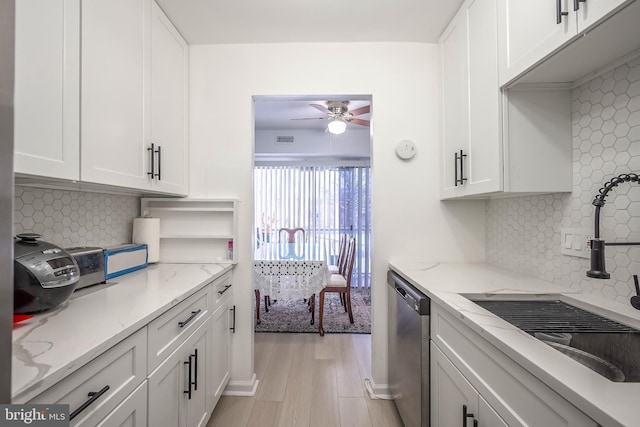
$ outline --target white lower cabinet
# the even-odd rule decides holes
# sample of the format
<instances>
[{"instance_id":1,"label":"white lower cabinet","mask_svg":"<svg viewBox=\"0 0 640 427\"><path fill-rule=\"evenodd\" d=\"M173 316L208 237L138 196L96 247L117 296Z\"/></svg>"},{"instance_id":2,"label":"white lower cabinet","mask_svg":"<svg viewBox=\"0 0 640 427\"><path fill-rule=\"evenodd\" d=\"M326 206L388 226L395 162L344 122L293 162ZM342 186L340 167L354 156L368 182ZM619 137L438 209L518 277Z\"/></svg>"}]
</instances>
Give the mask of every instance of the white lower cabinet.
<instances>
[{"instance_id":1,"label":"white lower cabinet","mask_svg":"<svg viewBox=\"0 0 640 427\"><path fill-rule=\"evenodd\" d=\"M212 360L211 355L211 323L206 321L154 371L148 376L149 386L149 426L155 426L196 427L205 425L210 415L209 403L211 399L211 382L207 380L210 376Z\"/></svg>"},{"instance_id":2,"label":"white lower cabinet","mask_svg":"<svg viewBox=\"0 0 640 427\"><path fill-rule=\"evenodd\" d=\"M437 305L432 304L431 323L431 403L432 411L431 426L436 427L463 426L467 427L534 426L575 427L598 427L596 423L575 406L515 362L458 319ZM467 412L463 422L463 404Z\"/></svg>"},{"instance_id":3,"label":"white lower cabinet","mask_svg":"<svg viewBox=\"0 0 640 427\"><path fill-rule=\"evenodd\" d=\"M235 329L235 306L231 306L231 298L227 298L217 310L213 314L211 319L213 340L216 346L213 346L211 359L213 360L211 375L213 398L211 402L212 410L220 398L230 378L230 366L231 334Z\"/></svg>"},{"instance_id":4,"label":"white lower cabinet","mask_svg":"<svg viewBox=\"0 0 640 427\"><path fill-rule=\"evenodd\" d=\"M105 418L96 427L142 427L147 426L147 381L145 381L133 392Z\"/></svg>"},{"instance_id":5,"label":"white lower cabinet","mask_svg":"<svg viewBox=\"0 0 640 427\"><path fill-rule=\"evenodd\" d=\"M205 427L230 378L231 354L231 335L235 330L235 308L232 304L232 273L227 272L158 316L140 329L107 350L28 402L34 404L68 404L72 415L71 426L102 427Z\"/></svg>"},{"instance_id":6,"label":"white lower cabinet","mask_svg":"<svg viewBox=\"0 0 640 427\"><path fill-rule=\"evenodd\" d=\"M457 425L479 427L504 427L508 426L497 413L444 355L432 342L431 347L431 380L432 412L431 425L436 426L453 426Z\"/></svg>"}]
</instances>

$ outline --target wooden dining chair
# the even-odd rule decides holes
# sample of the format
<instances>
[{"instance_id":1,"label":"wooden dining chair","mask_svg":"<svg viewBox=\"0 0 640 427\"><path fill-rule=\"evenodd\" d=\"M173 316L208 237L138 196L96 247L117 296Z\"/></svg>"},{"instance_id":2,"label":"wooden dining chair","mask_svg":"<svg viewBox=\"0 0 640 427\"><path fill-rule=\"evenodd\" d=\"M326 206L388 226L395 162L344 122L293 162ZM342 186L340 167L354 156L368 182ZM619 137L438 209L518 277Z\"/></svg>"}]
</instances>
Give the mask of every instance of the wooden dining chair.
<instances>
[{"instance_id":1,"label":"wooden dining chair","mask_svg":"<svg viewBox=\"0 0 640 427\"><path fill-rule=\"evenodd\" d=\"M334 265L328 265L329 273L334 274L339 274L341 268L346 261L346 241L347 237L345 233L341 236L338 255L338 262Z\"/></svg>"},{"instance_id":2,"label":"wooden dining chair","mask_svg":"<svg viewBox=\"0 0 640 427\"><path fill-rule=\"evenodd\" d=\"M298 232L302 232L302 237L304 242L305 238L305 232L304 228L298 227L296 228L280 228L278 232L278 237L280 240L281 233L284 232L288 234L287 238L288 243L296 243L296 233Z\"/></svg>"},{"instance_id":3,"label":"wooden dining chair","mask_svg":"<svg viewBox=\"0 0 640 427\"><path fill-rule=\"evenodd\" d=\"M351 286L351 280L355 258L356 243L355 238L351 238L348 245L346 260L343 270L338 274L332 274L319 295L319 332L322 337L324 335L323 322L324 298L326 292L339 293L344 307L348 314L350 323L354 324L351 302L350 290Z\"/></svg>"}]
</instances>

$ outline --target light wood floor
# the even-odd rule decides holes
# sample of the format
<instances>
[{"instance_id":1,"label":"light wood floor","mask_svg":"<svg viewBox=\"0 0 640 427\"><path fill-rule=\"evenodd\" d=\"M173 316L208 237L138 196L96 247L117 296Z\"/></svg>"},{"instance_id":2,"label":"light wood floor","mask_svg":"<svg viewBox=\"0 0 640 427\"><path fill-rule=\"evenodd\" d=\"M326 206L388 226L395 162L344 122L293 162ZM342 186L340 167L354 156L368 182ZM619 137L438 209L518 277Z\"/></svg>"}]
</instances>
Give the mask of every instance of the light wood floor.
<instances>
[{"instance_id":1,"label":"light wood floor","mask_svg":"<svg viewBox=\"0 0 640 427\"><path fill-rule=\"evenodd\" d=\"M256 395L252 397L234 397L222 396L212 415L207 427L274 427L279 426L308 427L402 427L402 422L392 401L370 399L364 387L364 380L370 376L371 335L328 334L323 337L311 334L255 333L255 371L260 381Z\"/></svg>"}]
</instances>

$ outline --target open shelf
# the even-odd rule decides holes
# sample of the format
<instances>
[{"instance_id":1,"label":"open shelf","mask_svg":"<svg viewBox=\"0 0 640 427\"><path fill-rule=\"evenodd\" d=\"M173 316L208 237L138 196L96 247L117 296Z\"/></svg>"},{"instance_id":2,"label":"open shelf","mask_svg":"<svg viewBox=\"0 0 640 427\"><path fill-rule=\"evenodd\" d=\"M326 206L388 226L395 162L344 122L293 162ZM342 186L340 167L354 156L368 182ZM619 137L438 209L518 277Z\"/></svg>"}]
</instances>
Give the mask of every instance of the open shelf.
<instances>
[{"instance_id":1,"label":"open shelf","mask_svg":"<svg viewBox=\"0 0 640 427\"><path fill-rule=\"evenodd\" d=\"M238 200L230 199L200 199L142 198L141 203L141 215L160 218L160 262L191 263L237 263L235 250L231 258L229 254L229 242L233 247L237 240L237 210Z\"/></svg>"}]
</instances>

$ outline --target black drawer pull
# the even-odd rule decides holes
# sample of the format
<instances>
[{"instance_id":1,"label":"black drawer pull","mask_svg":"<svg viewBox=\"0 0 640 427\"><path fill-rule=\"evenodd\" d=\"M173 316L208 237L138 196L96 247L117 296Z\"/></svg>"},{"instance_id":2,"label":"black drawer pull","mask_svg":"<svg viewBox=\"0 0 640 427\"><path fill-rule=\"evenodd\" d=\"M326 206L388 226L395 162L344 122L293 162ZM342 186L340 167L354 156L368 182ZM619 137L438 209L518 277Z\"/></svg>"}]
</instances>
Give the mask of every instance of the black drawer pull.
<instances>
[{"instance_id":1,"label":"black drawer pull","mask_svg":"<svg viewBox=\"0 0 640 427\"><path fill-rule=\"evenodd\" d=\"M150 171L146 173L153 179L154 177L154 172L155 168L154 161L155 145L152 143L150 147L146 150L150 152Z\"/></svg>"},{"instance_id":2,"label":"black drawer pull","mask_svg":"<svg viewBox=\"0 0 640 427\"><path fill-rule=\"evenodd\" d=\"M467 405L462 405L462 427L467 427L467 418L474 418L474 414L472 413L468 413L467 410ZM475 427L476 424L474 422L474 427Z\"/></svg>"},{"instance_id":3,"label":"black drawer pull","mask_svg":"<svg viewBox=\"0 0 640 427\"><path fill-rule=\"evenodd\" d=\"M158 149L156 150L157 156L157 169L158 171L156 175L155 173L155 178L156 176L159 182L161 179L161 146L158 146Z\"/></svg>"},{"instance_id":4,"label":"black drawer pull","mask_svg":"<svg viewBox=\"0 0 640 427\"><path fill-rule=\"evenodd\" d=\"M83 403L80 407L71 413L69 419L72 420L83 411L110 389L109 384L97 392L89 392L88 395L89 399Z\"/></svg>"},{"instance_id":5,"label":"black drawer pull","mask_svg":"<svg viewBox=\"0 0 640 427\"><path fill-rule=\"evenodd\" d=\"M226 291L232 287L231 283L230 285L226 285L224 289L222 291L218 291L219 294L221 295L225 293Z\"/></svg>"},{"instance_id":6,"label":"black drawer pull","mask_svg":"<svg viewBox=\"0 0 640 427\"><path fill-rule=\"evenodd\" d=\"M562 7L561 0L556 0L556 23L561 25L562 21L562 17L564 16L568 16L568 12L564 12L562 11Z\"/></svg>"},{"instance_id":7,"label":"black drawer pull","mask_svg":"<svg viewBox=\"0 0 640 427\"><path fill-rule=\"evenodd\" d=\"M188 373L188 390L183 391L183 393L188 395L188 396L189 401L192 397L192 391L191 387L193 383L192 380L192 371L191 366L192 368L192 355L189 355L188 359L189 360L183 363L187 365Z\"/></svg>"},{"instance_id":8,"label":"black drawer pull","mask_svg":"<svg viewBox=\"0 0 640 427\"><path fill-rule=\"evenodd\" d=\"M195 318L201 311L201 309L196 310L198 311L192 311L190 316L185 320L178 323L179 327L182 328L185 326Z\"/></svg>"},{"instance_id":9,"label":"black drawer pull","mask_svg":"<svg viewBox=\"0 0 640 427\"><path fill-rule=\"evenodd\" d=\"M233 326L229 329L233 331L231 332L235 334L236 330L236 307L235 305L229 310L233 312L233 320L232 324Z\"/></svg>"},{"instance_id":10,"label":"black drawer pull","mask_svg":"<svg viewBox=\"0 0 640 427\"><path fill-rule=\"evenodd\" d=\"M194 391L195 389L197 392L198 386L198 351L196 348L193 355L194 359L194 373L195 379L193 383L194 387Z\"/></svg>"}]
</instances>

